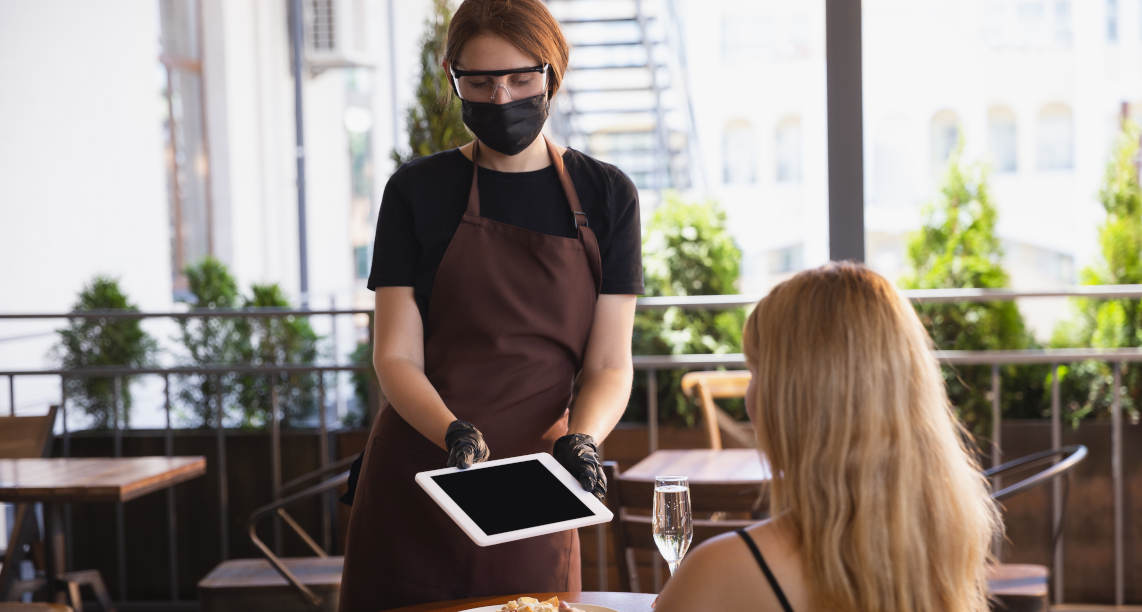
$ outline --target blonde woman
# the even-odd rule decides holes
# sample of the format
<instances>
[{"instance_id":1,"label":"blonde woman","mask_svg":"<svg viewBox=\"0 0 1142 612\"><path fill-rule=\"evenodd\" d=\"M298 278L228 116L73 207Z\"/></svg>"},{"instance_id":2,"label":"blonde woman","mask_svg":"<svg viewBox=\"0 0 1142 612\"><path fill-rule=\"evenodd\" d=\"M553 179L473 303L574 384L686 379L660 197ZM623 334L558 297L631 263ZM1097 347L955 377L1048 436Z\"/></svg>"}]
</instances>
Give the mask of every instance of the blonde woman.
<instances>
[{"instance_id":1,"label":"blonde woman","mask_svg":"<svg viewBox=\"0 0 1142 612\"><path fill-rule=\"evenodd\" d=\"M752 375L745 402L760 446L774 474L770 492L772 519L711 540L693 550L666 586L657 605L657 612L706 610L979 612L987 609L986 574L990 542L1001 525L986 485L948 402L930 340L909 303L883 277L857 264L835 263L801 273L774 288L756 307L745 325L744 349Z\"/></svg>"}]
</instances>

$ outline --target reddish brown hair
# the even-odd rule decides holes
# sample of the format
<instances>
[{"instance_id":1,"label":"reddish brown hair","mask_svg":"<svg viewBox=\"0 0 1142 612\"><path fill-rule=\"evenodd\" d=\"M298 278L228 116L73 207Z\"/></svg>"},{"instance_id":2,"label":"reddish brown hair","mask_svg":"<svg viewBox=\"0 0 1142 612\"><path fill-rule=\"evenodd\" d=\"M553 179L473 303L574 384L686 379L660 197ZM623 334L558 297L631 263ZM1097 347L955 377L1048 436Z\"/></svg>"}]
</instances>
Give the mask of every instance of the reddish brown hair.
<instances>
[{"instance_id":1,"label":"reddish brown hair","mask_svg":"<svg viewBox=\"0 0 1142 612\"><path fill-rule=\"evenodd\" d=\"M447 34L444 61L447 65L455 65L464 44L473 37L482 34L489 34L501 37L523 52L536 58L542 63L550 64L548 79L549 92L552 97L558 90L569 61L569 48L558 23L540 0L464 0L453 16Z\"/></svg>"}]
</instances>

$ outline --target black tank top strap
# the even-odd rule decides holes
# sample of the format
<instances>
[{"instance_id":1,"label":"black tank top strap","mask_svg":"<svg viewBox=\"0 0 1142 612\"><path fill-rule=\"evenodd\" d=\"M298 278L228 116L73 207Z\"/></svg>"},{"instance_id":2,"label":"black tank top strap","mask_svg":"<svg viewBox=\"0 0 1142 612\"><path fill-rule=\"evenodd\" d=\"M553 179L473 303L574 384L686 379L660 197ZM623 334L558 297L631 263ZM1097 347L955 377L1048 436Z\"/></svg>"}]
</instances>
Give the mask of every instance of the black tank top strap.
<instances>
[{"instance_id":1,"label":"black tank top strap","mask_svg":"<svg viewBox=\"0 0 1142 612\"><path fill-rule=\"evenodd\" d=\"M735 531L746 543L765 576L778 600L785 612L793 612L793 608L788 601L776 578L769 568L760 551L753 539L742 527Z\"/></svg>"}]
</instances>

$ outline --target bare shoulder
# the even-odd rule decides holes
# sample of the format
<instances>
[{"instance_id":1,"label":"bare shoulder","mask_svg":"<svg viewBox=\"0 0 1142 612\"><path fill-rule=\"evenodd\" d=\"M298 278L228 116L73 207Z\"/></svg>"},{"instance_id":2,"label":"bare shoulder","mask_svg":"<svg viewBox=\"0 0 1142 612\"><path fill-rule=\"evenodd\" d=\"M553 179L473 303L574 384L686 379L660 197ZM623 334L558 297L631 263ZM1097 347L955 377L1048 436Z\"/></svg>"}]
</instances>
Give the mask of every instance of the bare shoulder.
<instances>
[{"instance_id":1,"label":"bare shoulder","mask_svg":"<svg viewBox=\"0 0 1142 612\"><path fill-rule=\"evenodd\" d=\"M770 520L746 529L746 533L751 537L777 582L779 587L795 610L809 608L810 599L806 584L802 555L790 528L782 520ZM773 591L765 579L762 571L750 551L750 559L758 576L772 595Z\"/></svg>"},{"instance_id":2,"label":"bare shoulder","mask_svg":"<svg viewBox=\"0 0 1142 612\"><path fill-rule=\"evenodd\" d=\"M687 555L678 571L666 585L655 612L669 612L702 609L781 611L780 603L764 576L748 546L737 533L730 532L711 539L694 549ZM799 581L801 572L785 565L799 565L799 558L790 558L790 549L783 535L767 522L749 527L746 532L762 549L773 548L772 554L767 550L763 552L768 563L770 557L781 558L782 573L793 581L795 572ZM771 567L777 563L770 562Z\"/></svg>"}]
</instances>

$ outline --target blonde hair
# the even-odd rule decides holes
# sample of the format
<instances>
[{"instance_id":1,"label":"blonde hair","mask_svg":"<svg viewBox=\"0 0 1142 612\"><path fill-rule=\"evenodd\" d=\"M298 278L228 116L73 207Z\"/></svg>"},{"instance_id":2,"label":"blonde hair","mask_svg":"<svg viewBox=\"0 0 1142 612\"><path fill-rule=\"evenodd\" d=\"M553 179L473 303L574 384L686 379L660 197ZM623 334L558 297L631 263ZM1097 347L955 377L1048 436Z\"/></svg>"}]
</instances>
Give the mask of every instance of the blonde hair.
<instances>
[{"instance_id":1,"label":"blonde hair","mask_svg":"<svg viewBox=\"0 0 1142 612\"><path fill-rule=\"evenodd\" d=\"M750 314L744 330L745 355L754 372L754 426L761 451L767 456L774 476L770 493L771 513L789 526L801 550L807 584L815 608L844 611L892 610L962 612L987 610L986 566L993 537L1001 526L985 480L966 442L967 434L952 412L929 338L911 306L885 278L858 264L835 263L800 273L775 287Z\"/></svg>"}]
</instances>

